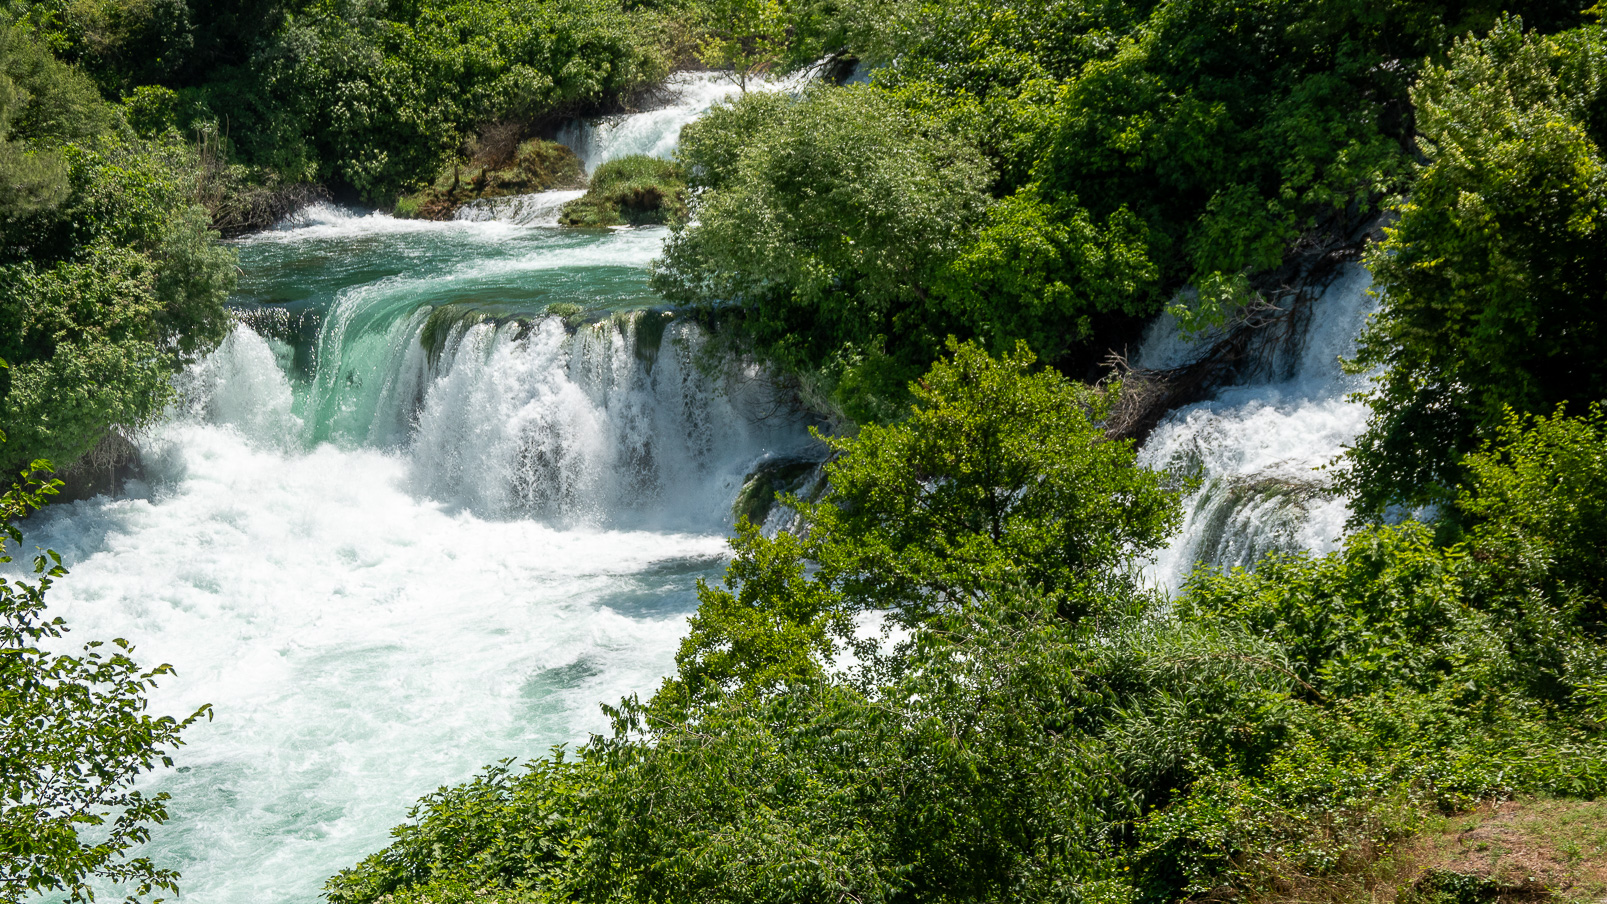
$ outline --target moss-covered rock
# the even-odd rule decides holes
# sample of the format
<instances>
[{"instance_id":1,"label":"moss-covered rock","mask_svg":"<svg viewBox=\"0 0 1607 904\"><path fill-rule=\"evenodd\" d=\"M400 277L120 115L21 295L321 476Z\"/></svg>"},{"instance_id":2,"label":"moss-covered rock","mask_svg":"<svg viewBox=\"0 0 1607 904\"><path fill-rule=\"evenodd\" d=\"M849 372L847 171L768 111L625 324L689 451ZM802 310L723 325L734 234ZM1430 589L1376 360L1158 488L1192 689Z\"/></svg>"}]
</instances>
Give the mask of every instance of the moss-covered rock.
<instances>
[{"instance_id":1,"label":"moss-covered rock","mask_svg":"<svg viewBox=\"0 0 1607 904\"><path fill-rule=\"evenodd\" d=\"M633 155L604 163L593 174L586 195L565 205L559 216L560 224L582 227L606 227L620 225L664 225L682 221L687 217L688 190L684 175L674 163L644 155Z\"/></svg>"},{"instance_id":2,"label":"moss-covered rock","mask_svg":"<svg viewBox=\"0 0 1607 904\"><path fill-rule=\"evenodd\" d=\"M467 162L459 162L442 171L431 185L418 193L398 198L393 213L400 218L448 219L463 205L475 200L555 190L570 190L586 187L586 179L582 162L568 147L552 141L530 138L500 151L479 146Z\"/></svg>"}]
</instances>

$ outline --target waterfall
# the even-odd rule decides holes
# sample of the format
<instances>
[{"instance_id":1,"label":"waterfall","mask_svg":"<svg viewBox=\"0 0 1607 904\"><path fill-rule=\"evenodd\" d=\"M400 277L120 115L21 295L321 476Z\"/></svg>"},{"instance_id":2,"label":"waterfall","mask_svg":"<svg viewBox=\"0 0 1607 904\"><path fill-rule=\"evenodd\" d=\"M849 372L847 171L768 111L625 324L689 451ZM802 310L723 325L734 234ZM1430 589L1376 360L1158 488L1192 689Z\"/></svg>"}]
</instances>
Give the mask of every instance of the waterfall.
<instances>
[{"instance_id":1,"label":"waterfall","mask_svg":"<svg viewBox=\"0 0 1607 904\"><path fill-rule=\"evenodd\" d=\"M1367 407L1346 397L1366 385L1366 377L1344 374L1339 359L1353 355L1356 338L1376 304L1367 270L1358 264L1345 265L1304 311L1305 329L1293 352L1281 348L1270 353L1284 358L1257 369L1259 379L1220 390L1213 399L1176 410L1162 421L1140 451L1140 463L1199 478L1199 487L1185 499L1183 529L1160 554L1151 574L1156 583L1175 592L1200 561L1217 567L1251 566L1267 552L1309 550L1320 554L1336 548L1349 512L1323 469L1365 428ZM1164 317L1153 325L1137 361L1140 367L1160 369L1186 361L1194 344L1178 337L1175 323Z\"/></svg>"},{"instance_id":2,"label":"waterfall","mask_svg":"<svg viewBox=\"0 0 1607 904\"><path fill-rule=\"evenodd\" d=\"M564 205L583 196L586 192L582 190L561 190L511 196L473 200L458 209L454 214L455 220L473 222L497 221L526 226L557 226L559 213Z\"/></svg>"},{"instance_id":3,"label":"waterfall","mask_svg":"<svg viewBox=\"0 0 1607 904\"><path fill-rule=\"evenodd\" d=\"M665 86L673 100L662 107L640 113L611 116L571 123L559 132L556 140L572 149L581 159L588 174L607 161L636 154L669 158L678 145L681 129L701 116L717 103L738 96L744 89L729 74L681 72L671 76ZM746 87L747 91L798 91L814 74L814 69L807 69L796 75L783 79L751 79Z\"/></svg>"},{"instance_id":4,"label":"waterfall","mask_svg":"<svg viewBox=\"0 0 1607 904\"><path fill-rule=\"evenodd\" d=\"M730 523L733 501L749 473L775 459L791 461L816 455L799 415L775 417L775 410L788 410L785 396L751 363L705 361L703 330L658 311L635 311L570 329L558 315L497 322L446 307L405 312L385 323L350 303L325 320L319 341L321 366L299 407L284 374L292 350L241 324L218 350L181 377L177 418L230 428L258 448L311 448L320 443L395 450L407 464L410 486L416 493L492 517L532 517L557 526L673 524L708 528Z\"/></svg>"},{"instance_id":5,"label":"waterfall","mask_svg":"<svg viewBox=\"0 0 1607 904\"><path fill-rule=\"evenodd\" d=\"M556 317L530 325L470 325L451 339L418 419L413 452L421 488L439 496L465 500L479 510L525 514L559 523L609 523L626 516L634 523L692 519L705 524L725 524L744 475L769 456L805 448L809 441L795 421L767 422L761 413L773 407L778 394L756 369L739 363L700 362L702 330L651 310L581 327L572 335Z\"/></svg>"}]
</instances>

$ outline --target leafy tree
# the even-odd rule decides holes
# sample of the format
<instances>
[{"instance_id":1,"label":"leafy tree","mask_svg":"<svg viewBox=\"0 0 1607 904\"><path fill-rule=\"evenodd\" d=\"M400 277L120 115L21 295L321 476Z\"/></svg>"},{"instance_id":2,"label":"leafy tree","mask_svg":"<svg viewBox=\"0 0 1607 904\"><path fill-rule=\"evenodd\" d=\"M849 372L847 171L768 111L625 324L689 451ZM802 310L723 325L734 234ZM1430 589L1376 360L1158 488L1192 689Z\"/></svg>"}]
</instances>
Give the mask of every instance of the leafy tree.
<instances>
[{"instance_id":1,"label":"leafy tree","mask_svg":"<svg viewBox=\"0 0 1607 904\"><path fill-rule=\"evenodd\" d=\"M12 326L0 339L0 352L13 366L0 375L0 423L13 441L0 449L0 459L12 470L37 457L67 466L91 449L112 426L139 427L160 414L171 392L170 377L175 369L214 347L233 325L224 304L235 280L234 252L218 243L205 214L193 205L194 183L184 168L193 161L181 146L107 140L66 149L68 195L55 209L0 225L9 253L0 256L0 319Z\"/></svg>"},{"instance_id":2,"label":"leafy tree","mask_svg":"<svg viewBox=\"0 0 1607 904\"><path fill-rule=\"evenodd\" d=\"M1180 523L1177 496L1164 475L1137 466L1131 441L1107 441L1100 426L1110 397L1035 366L1036 358L1023 342L1011 353L994 359L978 346L948 341L949 358L939 361L910 389L914 399L907 418L893 425L866 425L855 437L827 439L839 458L826 468L830 489L820 504L804 507L824 579L838 581L863 609L901 609L912 621L1007 577L1053 598L1064 595L1073 609L1104 593L1122 594L1130 588L1122 569L1162 545Z\"/></svg>"},{"instance_id":3,"label":"leafy tree","mask_svg":"<svg viewBox=\"0 0 1607 904\"><path fill-rule=\"evenodd\" d=\"M1523 416L1511 411L1490 440L1463 462L1469 479L1457 497L1456 508L1470 525L1471 540L1487 554L1512 563L1514 572L1533 571L1533 563L1543 563L1552 596L1566 600L1570 618L1598 632L1607 629L1607 606L1602 589L1607 580L1607 428L1607 414L1599 402L1582 418L1567 417L1561 408L1550 416Z\"/></svg>"},{"instance_id":4,"label":"leafy tree","mask_svg":"<svg viewBox=\"0 0 1607 904\"><path fill-rule=\"evenodd\" d=\"M765 73L780 61L789 46L787 9L779 0L712 0L701 5L703 37L699 40L698 57L707 66L714 69L728 69L732 77L744 92L752 79Z\"/></svg>"},{"instance_id":5,"label":"leafy tree","mask_svg":"<svg viewBox=\"0 0 1607 904\"><path fill-rule=\"evenodd\" d=\"M946 265L935 285L936 306L996 351L1008 348L1011 341L1024 341L1051 361L1094 339L1099 327L1121 317L1136 318L1149 314L1159 274L1148 253L1149 227L1124 206L1097 223L1080 206L1047 202L1031 187L993 204L975 241Z\"/></svg>"},{"instance_id":6,"label":"leafy tree","mask_svg":"<svg viewBox=\"0 0 1607 904\"><path fill-rule=\"evenodd\" d=\"M56 60L28 29L0 11L0 221L13 221L56 208L67 196L67 168L61 154L62 142L81 141L109 129L115 120L88 80L76 71Z\"/></svg>"},{"instance_id":7,"label":"leafy tree","mask_svg":"<svg viewBox=\"0 0 1607 904\"><path fill-rule=\"evenodd\" d=\"M0 373L0 423L12 440L0 449L0 467L11 473L39 457L70 467L115 425L138 427L158 414L167 400L172 370L216 346L233 324L223 304L235 280L234 253L219 245L204 212L194 205L196 157L171 138L147 142L128 136L115 108L103 102L83 75L53 58L27 23L7 22L0 29L0 323L0 355L13 365Z\"/></svg>"},{"instance_id":8,"label":"leafy tree","mask_svg":"<svg viewBox=\"0 0 1607 904\"><path fill-rule=\"evenodd\" d=\"M1163 475L1138 467L1129 441L1107 441L1096 423L1104 399L1050 370L1033 371L1034 357L1024 346L997 360L975 345L950 341L951 358L938 362L911 390L915 398L907 419L888 426L866 425L855 438L827 439L838 457L825 467L829 490L816 504L793 500L809 526L803 534L765 537L750 525L741 527L724 589L700 587L700 607L678 657L678 675L659 696L666 705L679 706L713 689L777 687L827 665L843 648L865 657L873 648L854 640L855 618L872 611L912 629L945 611L976 605L995 588L1021 586L1059 606L1062 617L1074 620L1131 598L1135 585L1125 566L1163 544L1180 519L1177 493Z\"/></svg>"},{"instance_id":9,"label":"leafy tree","mask_svg":"<svg viewBox=\"0 0 1607 904\"><path fill-rule=\"evenodd\" d=\"M1466 475L1462 459L1498 431L1510 409L1542 414L1569 400L1594 401L1607 395L1607 339L1597 301L1607 280L1607 232L1600 215L1607 204L1607 169L1600 147L1607 134L1602 104L1607 52L1599 25L1551 37L1524 32L1520 20L1506 17L1484 38L1457 41L1446 64L1429 68L1413 92L1423 150L1428 159L1397 221L1368 257L1382 301L1363 336L1354 367L1381 370L1368 399L1373 419L1348 456L1347 484L1359 515L1375 517L1391 505L1445 501Z\"/></svg>"},{"instance_id":10,"label":"leafy tree","mask_svg":"<svg viewBox=\"0 0 1607 904\"><path fill-rule=\"evenodd\" d=\"M45 593L66 572L58 555L51 551L34 559L35 582L0 578L0 902L19 904L43 893L64 892L72 902L93 900L92 878L130 885L135 900L159 889L175 893L178 874L133 853L167 817L166 792L148 796L130 787L141 774L172 764L171 751L181 743L180 732L211 710L206 706L182 720L146 714L147 694L172 667L141 668L129 657L133 649L125 640L91 641L74 653L53 652L67 629L62 619L45 613ZM14 521L40 505L57 485L33 480L0 495L0 563L11 562L4 545L22 541ZM33 474L48 472L45 462L34 462Z\"/></svg>"},{"instance_id":11,"label":"leafy tree","mask_svg":"<svg viewBox=\"0 0 1607 904\"><path fill-rule=\"evenodd\" d=\"M969 146L929 129L884 95L866 88L813 88L795 102L741 98L732 112L687 129L689 139L679 158L701 192L694 198L694 222L673 231L653 277L654 286L676 302L705 304L740 303L745 318L740 326L768 355L821 381L824 392L856 419L893 413L875 408L880 398L900 396L899 390L941 343L921 303L943 262L962 248L984 209L985 165ZM735 123L751 123L761 128L741 142L692 136Z\"/></svg>"}]
</instances>

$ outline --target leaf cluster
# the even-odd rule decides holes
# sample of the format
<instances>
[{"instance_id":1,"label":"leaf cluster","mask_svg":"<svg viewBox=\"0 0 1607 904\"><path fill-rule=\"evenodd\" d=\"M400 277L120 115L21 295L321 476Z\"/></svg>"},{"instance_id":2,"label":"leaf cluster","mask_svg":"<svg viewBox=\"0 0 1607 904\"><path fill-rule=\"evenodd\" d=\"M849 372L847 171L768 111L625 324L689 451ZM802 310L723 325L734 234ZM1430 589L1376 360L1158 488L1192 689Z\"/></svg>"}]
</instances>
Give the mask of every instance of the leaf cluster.
<instances>
[{"instance_id":1,"label":"leaf cluster","mask_svg":"<svg viewBox=\"0 0 1607 904\"><path fill-rule=\"evenodd\" d=\"M125 640L90 641L74 652L59 652L67 625L45 611L45 592L66 573L59 555L49 551L34 559L35 580L0 579L0 902L20 904L42 894L61 892L74 902L94 900L91 878L124 884L135 901L157 890L176 892L178 875L135 852L168 817L166 792L148 796L132 787L141 775L172 764L171 751L181 743L180 732L211 710L206 706L182 720L146 713L147 695L171 667L142 668L131 658L132 648ZM0 497L0 564L12 561L4 547L21 541L21 533L12 522L42 504L60 483L28 479ZM48 473L48 464L36 461L30 473Z\"/></svg>"},{"instance_id":2,"label":"leaf cluster","mask_svg":"<svg viewBox=\"0 0 1607 904\"><path fill-rule=\"evenodd\" d=\"M1508 409L1540 415L1567 401L1594 402L1607 395L1602 318L1595 302L1607 280L1607 168L1600 148L1607 137L1607 47L1599 24L1549 37L1526 31L1518 18L1502 18L1486 38L1458 40L1444 65L1430 67L1412 93L1424 157L1411 197L1397 208L1398 219L1367 257L1381 296L1380 310L1364 332L1354 367L1361 371L1376 370L1369 427L1348 455L1346 483L1360 515L1376 518L1392 506L1445 502L1465 476L1461 461L1501 428Z\"/></svg>"}]
</instances>

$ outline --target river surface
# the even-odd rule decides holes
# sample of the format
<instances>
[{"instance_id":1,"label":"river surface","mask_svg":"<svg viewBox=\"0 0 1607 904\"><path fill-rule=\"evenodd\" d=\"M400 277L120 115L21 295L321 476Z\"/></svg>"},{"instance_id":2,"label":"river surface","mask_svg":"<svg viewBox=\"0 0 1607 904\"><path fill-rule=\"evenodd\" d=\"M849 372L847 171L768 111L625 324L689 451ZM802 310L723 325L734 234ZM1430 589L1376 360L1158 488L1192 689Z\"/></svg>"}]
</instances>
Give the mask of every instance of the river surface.
<instances>
[{"instance_id":1,"label":"river surface","mask_svg":"<svg viewBox=\"0 0 1607 904\"><path fill-rule=\"evenodd\" d=\"M138 438L145 473L120 496L58 505L28 522L27 544L58 549L73 572L51 591L51 606L81 639L128 637L143 664L171 663L177 670L152 697L155 711L180 715L210 703L216 716L191 728L175 769L146 783L172 795L172 818L145 853L184 874L182 900L218 904L312 904L328 876L381 847L417 797L505 757L529 758L607 727L597 704L652 690L672 666L699 579L716 580L724 569L732 503L749 471L768 460L818 454L804 421L751 366L712 358L698 329L666 315L647 285L647 266L662 246L663 229L572 231L551 226L563 193L478 205L453 223L417 223L322 205L241 244L240 327L217 352L179 378L180 399L163 423ZM1322 297L1294 365L1169 416L1144 450L1144 462L1202 474L1185 529L1150 570L1155 583L1175 589L1198 560L1245 565L1267 549L1330 549L1345 516L1317 471L1363 423L1338 364L1371 306L1364 273L1350 272ZM670 153L680 128L733 88L694 77L668 109L574 127L565 136L591 166L626 152ZM1186 352L1161 328L1143 353L1159 365Z\"/></svg>"},{"instance_id":2,"label":"river surface","mask_svg":"<svg viewBox=\"0 0 1607 904\"><path fill-rule=\"evenodd\" d=\"M244 323L217 352L179 378L180 399L163 423L138 438L145 474L122 495L56 506L30 520L25 545L58 549L72 572L51 591L51 611L66 618L76 639L127 637L142 664L171 663L177 670L153 696L153 711L181 715L209 702L216 716L188 730L176 769L158 774L146 788L172 793L172 818L144 853L184 874L182 899L209 904L315 902L326 877L379 848L418 796L505 757L529 758L608 726L597 704L652 690L668 672L700 579L717 580L723 570L733 502L747 472L769 457L814 453L804 421L774 399L762 375L735 362L708 362L699 332L656 311L645 268L662 246L664 229L569 231L550 224L567 192L464 212L464 221L426 224L320 206L239 245L243 278L234 302ZM593 124L575 134L592 166L610 154L672 151L679 128L732 87L692 78L670 109Z\"/></svg>"}]
</instances>

